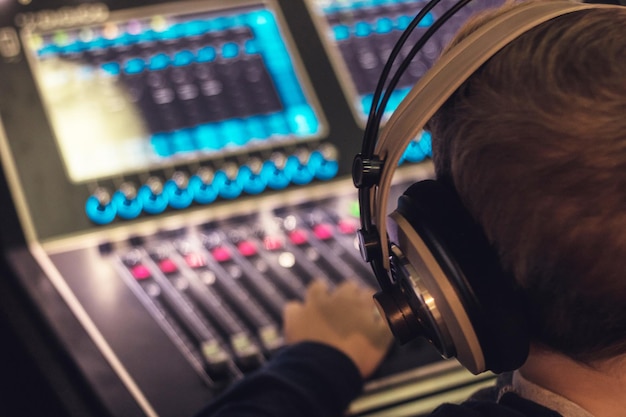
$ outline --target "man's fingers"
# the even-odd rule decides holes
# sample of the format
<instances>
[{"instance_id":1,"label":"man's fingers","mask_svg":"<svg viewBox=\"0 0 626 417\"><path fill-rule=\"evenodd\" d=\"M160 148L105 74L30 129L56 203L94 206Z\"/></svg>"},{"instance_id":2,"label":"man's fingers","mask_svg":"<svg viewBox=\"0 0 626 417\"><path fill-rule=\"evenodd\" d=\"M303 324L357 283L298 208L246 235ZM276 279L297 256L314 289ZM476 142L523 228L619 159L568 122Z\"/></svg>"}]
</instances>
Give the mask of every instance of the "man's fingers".
<instances>
[{"instance_id":1,"label":"man's fingers","mask_svg":"<svg viewBox=\"0 0 626 417\"><path fill-rule=\"evenodd\" d=\"M316 304L329 297L328 285L325 281L317 280L310 284L307 290L306 297L306 301Z\"/></svg>"}]
</instances>

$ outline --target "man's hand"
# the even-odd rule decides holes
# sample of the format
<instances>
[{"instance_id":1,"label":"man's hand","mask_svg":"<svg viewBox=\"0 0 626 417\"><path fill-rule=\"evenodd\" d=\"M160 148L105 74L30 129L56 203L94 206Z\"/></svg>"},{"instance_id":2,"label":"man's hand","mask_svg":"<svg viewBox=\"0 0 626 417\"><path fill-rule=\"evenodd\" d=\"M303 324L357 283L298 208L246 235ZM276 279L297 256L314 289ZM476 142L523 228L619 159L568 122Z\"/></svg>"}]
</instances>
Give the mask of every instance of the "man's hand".
<instances>
[{"instance_id":1,"label":"man's hand","mask_svg":"<svg viewBox=\"0 0 626 417\"><path fill-rule=\"evenodd\" d=\"M372 374L384 357L392 341L392 337L384 319L378 313L372 297L374 291L359 286L355 283L349 282L340 285L334 291L329 292L326 284L321 281L315 281L309 287L304 302L289 302L284 308L284 330L286 341L291 344L306 341L312 341L327 344L341 351L353 360L364 378Z\"/></svg>"}]
</instances>

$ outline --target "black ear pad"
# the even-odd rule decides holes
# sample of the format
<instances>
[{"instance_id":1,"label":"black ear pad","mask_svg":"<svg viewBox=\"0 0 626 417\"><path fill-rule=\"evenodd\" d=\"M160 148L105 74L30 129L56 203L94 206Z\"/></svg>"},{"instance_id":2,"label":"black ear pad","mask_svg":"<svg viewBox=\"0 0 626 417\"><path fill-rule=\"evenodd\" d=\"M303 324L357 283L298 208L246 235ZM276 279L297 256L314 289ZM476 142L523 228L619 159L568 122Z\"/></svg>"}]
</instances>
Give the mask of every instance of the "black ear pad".
<instances>
[{"instance_id":1,"label":"black ear pad","mask_svg":"<svg viewBox=\"0 0 626 417\"><path fill-rule=\"evenodd\" d=\"M406 219L426 245L441 269L454 288L477 337L484 356L486 369L498 373L515 369L522 365L527 357L529 346L529 338L521 296L515 292L512 277L503 271L496 254L479 226L463 206L455 191L448 186L432 179L413 184L400 198L396 212ZM444 314L442 318L444 323L447 319Z\"/></svg>"}]
</instances>

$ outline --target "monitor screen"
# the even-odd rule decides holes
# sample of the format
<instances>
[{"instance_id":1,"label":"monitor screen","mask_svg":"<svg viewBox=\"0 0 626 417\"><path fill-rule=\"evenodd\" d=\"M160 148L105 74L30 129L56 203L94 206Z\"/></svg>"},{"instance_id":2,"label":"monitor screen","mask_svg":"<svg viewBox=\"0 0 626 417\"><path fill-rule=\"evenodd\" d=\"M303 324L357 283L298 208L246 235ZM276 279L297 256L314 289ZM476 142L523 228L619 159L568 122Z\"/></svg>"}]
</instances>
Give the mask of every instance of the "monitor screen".
<instances>
[{"instance_id":1,"label":"monitor screen","mask_svg":"<svg viewBox=\"0 0 626 417\"><path fill-rule=\"evenodd\" d=\"M23 35L33 73L69 178L73 182L83 182L169 166L185 161L218 157L310 139L321 136L323 125L320 116L279 16L266 4L252 4L226 9L189 12L181 2L178 13L161 13L117 20L113 13L107 22L96 25L46 32L24 31Z\"/></svg>"}]
</instances>

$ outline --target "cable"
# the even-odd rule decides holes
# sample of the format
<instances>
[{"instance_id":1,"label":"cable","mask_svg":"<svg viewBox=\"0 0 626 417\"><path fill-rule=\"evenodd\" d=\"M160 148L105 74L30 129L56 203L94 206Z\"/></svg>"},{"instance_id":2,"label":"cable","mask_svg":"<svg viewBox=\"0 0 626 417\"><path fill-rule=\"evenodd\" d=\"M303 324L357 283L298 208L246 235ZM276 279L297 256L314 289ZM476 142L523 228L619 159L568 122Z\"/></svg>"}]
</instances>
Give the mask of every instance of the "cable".
<instances>
[{"instance_id":1,"label":"cable","mask_svg":"<svg viewBox=\"0 0 626 417\"><path fill-rule=\"evenodd\" d=\"M408 55L404 58L402 62L387 85L381 101L376 105L374 100L370 112L370 117L373 113L373 121L368 118L362 150L362 154L368 156L373 155L377 136L380 128L380 124L387 104L395 88L414 57L441 26L446 23L449 19L472 0L460 0L444 13L420 38L412 48ZM379 80L379 86L387 81L382 79L383 75L381 73L381 80ZM439 0L432 0L429 5L433 2ZM400 39L396 45L400 44ZM398 49L404 45L402 43Z\"/></svg>"},{"instance_id":2,"label":"cable","mask_svg":"<svg viewBox=\"0 0 626 417\"><path fill-rule=\"evenodd\" d=\"M430 0L411 21L395 44L384 66L380 76L375 90L373 94L372 105L371 105L365 130L366 135L372 128L372 124L374 120L380 98L383 93L388 76L393 66L395 60L402 49L402 48L413 31L423 19L441 0ZM366 140L371 139L366 136L363 143L362 154L366 155L365 150Z\"/></svg>"}]
</instances>

